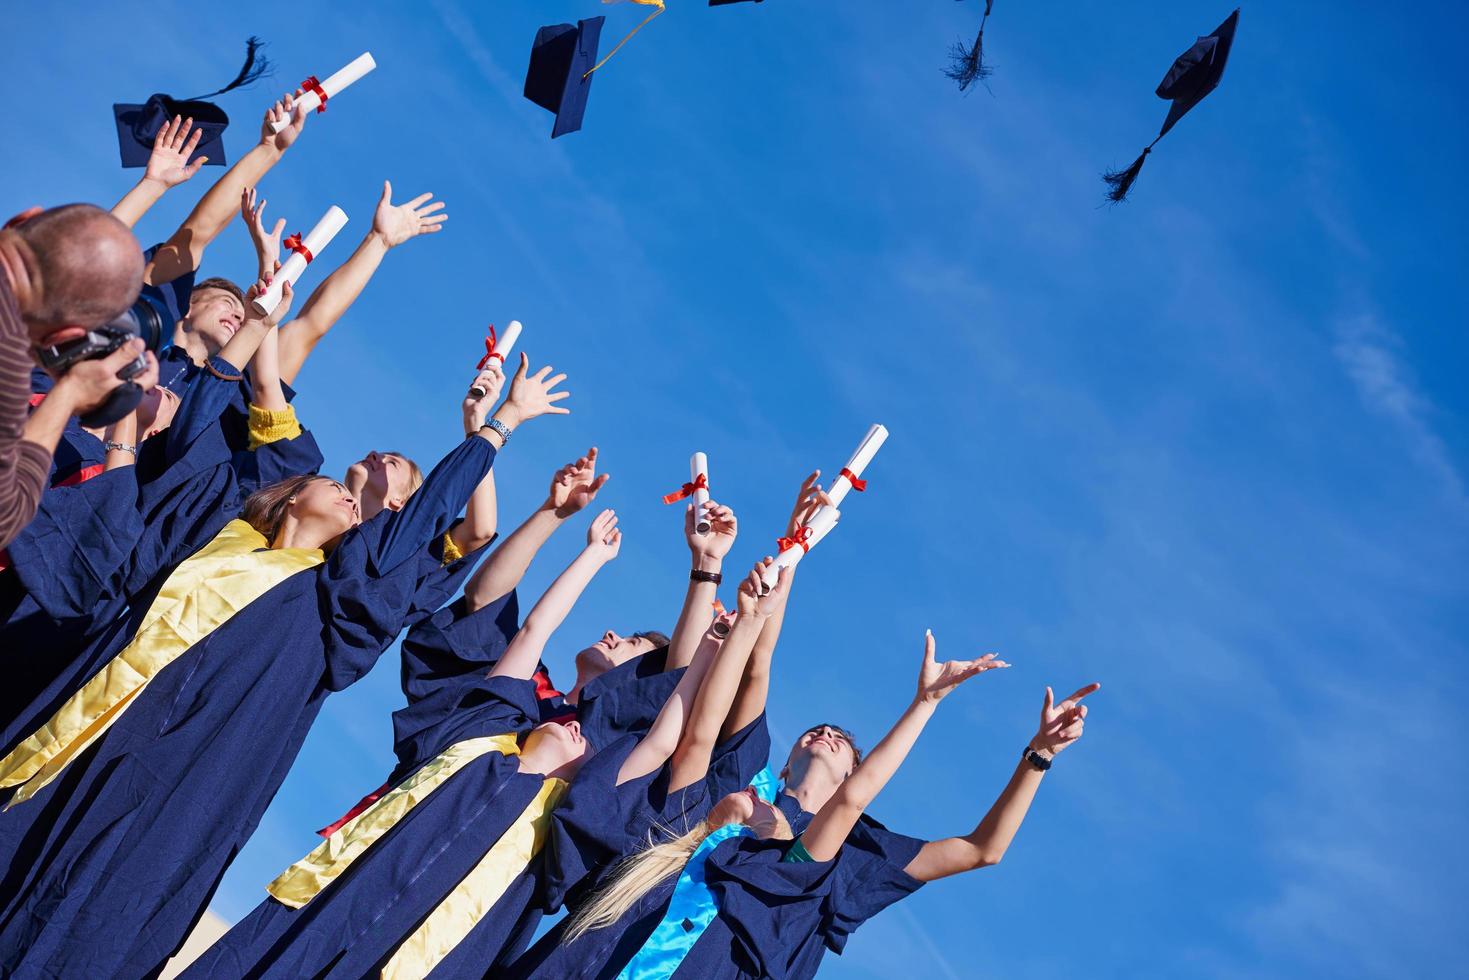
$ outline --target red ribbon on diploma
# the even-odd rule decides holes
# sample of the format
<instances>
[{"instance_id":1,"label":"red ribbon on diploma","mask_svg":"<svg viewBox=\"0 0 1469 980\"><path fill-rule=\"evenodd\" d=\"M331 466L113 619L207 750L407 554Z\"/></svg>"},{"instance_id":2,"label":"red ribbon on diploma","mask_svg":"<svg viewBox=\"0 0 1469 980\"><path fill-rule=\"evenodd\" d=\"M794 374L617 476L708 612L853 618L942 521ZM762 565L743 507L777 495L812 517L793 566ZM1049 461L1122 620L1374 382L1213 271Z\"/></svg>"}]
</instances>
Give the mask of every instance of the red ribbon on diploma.
<instances>
[{"instance_id":1,"label":"red ribbon on diploma","mask_svg":"<svg viewBox=\"0 0 1469 980\"><path fill-rule=\"evenodd\" d=\"M858 492L864 492L867 487L867 480L859 478L844 466L840 471L839 475L846 478L849 482L854 490Z\"/></svg>"},{"instance_id":2,"label":"red ribbon on diploma","mask_svg":"<svg viewBox=\"0 0 1469 980\"><path fill-rule=\"evenodd\" d=\"M301 84L300 88L304 91L314 92L319 97L319 105L316 110L317 114L325 111L328 99L328 95L319 82L315 75L308 76Z\"/></svg>"},{"instance_id":3,"label":"red ribbon on diploma","mask_svg":"<svg viewBox=\"0 0 1469 980\"><path fill-rule=\"evenodd\" d=\"M695 481L684 483L680 490L662 497L662 503L667 504L672 504L680 500L686 499L694 494L696 490L708 490L707 474L699 474Z\"/></svg>"},{"instance_id":4,"label":"red ribbon on diploma","mask_svg":"<svg viewBox=\"0 0 1469 980\"><path fill-rule=\"evenodd\" d=\"M486 353L477 366L477 370L484 370L492 359L498 358L503 366L505 362L503 354L496 349L497 337L495 326L491 324L485 341Z\"/></svg>"},{"instance_id":5,"label":"red ribbon on diploma","mask_svg":"<svg viewBox=\"0 0 1469 980\"><path fill-rule=\"evenodd\" d=\"M782 536L777 539L778 552L783 552L797 546L801 547L804 553L809 551L809 540L812 535L811 527L803 526L796 531L795 536L789 537Z\"/></svg>"},{"instance_id":6,"label":"red ribbon on diploma","mask_svg":"<svg viewBox=\"0 0 1469 980\"><path fill-rule=\"evenodd\" d=\"M282 243L284 247L302 256L309 265L315 257L305 245L301 235L299 232L285 238Z\"/></svg>"}]
</instances>

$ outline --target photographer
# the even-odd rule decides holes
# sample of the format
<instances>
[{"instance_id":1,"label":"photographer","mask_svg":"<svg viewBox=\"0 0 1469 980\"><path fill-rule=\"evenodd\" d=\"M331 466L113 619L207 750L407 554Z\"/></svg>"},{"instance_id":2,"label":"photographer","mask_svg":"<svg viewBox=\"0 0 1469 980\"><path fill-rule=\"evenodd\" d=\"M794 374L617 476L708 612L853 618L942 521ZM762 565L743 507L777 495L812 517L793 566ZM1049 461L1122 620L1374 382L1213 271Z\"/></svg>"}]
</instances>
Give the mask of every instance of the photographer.
<instances>
[{"instance_id":1,"label":"photographer","mask_svg":"<svg viewBox=\"0 0 1469 980\"><path fill-rule=\"evenodd\" d=\"M147 389L156 381L156 362L146 354L147 369L129 380L118 377L144 355L141 341L128 342L103 357L75 361L54 370L56 387L29 418L30 369L42 348L54 348L85 338L90 330L117 316L136 300L142 283L143 261L140 248L127 227L106 212L91 205L74 204L43 211L36 207L11 220L0 233L0 548L30 521L46 483L51 457L66 422L74 414L91 412L104 405L123 383Z\"/></svg>"}]
</instances>

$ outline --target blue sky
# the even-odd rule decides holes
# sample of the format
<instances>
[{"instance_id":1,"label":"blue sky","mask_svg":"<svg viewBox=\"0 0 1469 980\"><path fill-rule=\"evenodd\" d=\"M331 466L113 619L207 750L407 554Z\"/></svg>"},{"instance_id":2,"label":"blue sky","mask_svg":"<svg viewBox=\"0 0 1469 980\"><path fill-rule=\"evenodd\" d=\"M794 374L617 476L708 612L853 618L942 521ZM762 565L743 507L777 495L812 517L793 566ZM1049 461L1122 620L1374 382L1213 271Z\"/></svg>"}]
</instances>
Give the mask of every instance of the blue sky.
<instances>
[{"instance_id":1,"label":"blue sky","mask_svg":"<svg viewBox=\"0 0 1469 980\"><path fill-rule=\"evenodd\" d=\"M689 451L708 451L717 495L740 513L739 565L765 554L804 472L836 469L873 420L893 433L840 528L805 564L777 662L770 718L780 741L816 720L840 719L872 744L904 704L926 626L949 657L997 650L1016 668L975 682L948 701L873 812L891 826L924 837L968 832L997 793L1034 726L1042 688L1102 680L1084 742L1061 759L1001 867L934 884L864 927L824 976L1399 976L1444 972L1469 953L1460 915L1467 774L1460 743L1469 613L1465 312L1466 143L1457 48L1461 7L1309 3L1247 5L1224 84L1157 147L1126 206L1101 209L1100 170L1127 164L1158 130L1167 106L1150 93L1175 55L1229 13L1229 3L998 3L986 37L992 90L961 96L939 73L948 44L973 33L978 3L782 0L712 9L676 0L597 76L584 132L550 142L551 117L519 95L537 26L605 12L614 41L643 14L588 1L297 4L289 31L238 5L160 1L57 14L35 4L10 11L12 136L0 168L8 214L32 203L113 202L138 174L118 169L109 102L209 90L232 75L246 34L264 34L280 70L271 84L226 98L231 160L251 144L267 94L371 49L381 67L319 117L263 187L273 211L303 230L332 202L352 218L323 260L338 263L368 226L381 179L448 201L448 230L397 251L301 376L298 407L337 472L367 448L403 448L428 465L459 437L458 402L487 322L524 321L526 351L569 372L574 415L527 426L497 465L506 528L531 509L553 467L596 443L614 479L605 492L628 533L622 557L595 582L547 660L567 678L570 652L603 629L669 628L687 567L677 513L656 500L683 479ZM214 908L236 918L263 896L262 884L313 844L311 832L381 781L391 764L388 714L401 699L393 652L370 677L330 703L260 830L228 874ZM210 169L143 219L144 244L166 237L218 171ZM204 273L248 277L248 242L237 224L209 252ZM549 545L527 582L536 593L580 545L580 527Z\"/></svg>"}]
</instances>

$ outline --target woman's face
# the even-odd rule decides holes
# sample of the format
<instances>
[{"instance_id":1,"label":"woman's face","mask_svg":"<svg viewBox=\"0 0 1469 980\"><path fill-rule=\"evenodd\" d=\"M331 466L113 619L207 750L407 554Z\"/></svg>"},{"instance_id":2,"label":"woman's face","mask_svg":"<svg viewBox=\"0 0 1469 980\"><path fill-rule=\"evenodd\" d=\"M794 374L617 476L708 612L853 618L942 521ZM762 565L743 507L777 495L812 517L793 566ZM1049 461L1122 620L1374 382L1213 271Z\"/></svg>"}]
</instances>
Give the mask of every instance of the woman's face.
<instances>
[{"instance_id":1,"label":"woman's face","mask_svg":"<svg viewBox=\"0 0 1469 980\"><path fill-rule=\"evenodd\" d=\"M708 821L711 827L718 827L733 823L739 823L748 827L759 839L771 839L777 836L780 826L780 814L778 808L760 798L753 788L747 788L722 798L710 811Z\"/></svg>"},{"instance_id":2,"label":"woman's face","mask_svg":"<svg viewBox=\"0 0 1469 980\"><path fill-rule=\"evenodd\" d=\"M537 726L527 735L522 750L522 757L533 757L539 770L570 778L592 752L590 744L583 735L578 722L571 721L566 724L547 722Z\"/></svg>"},{"instance_id":3,"label":"woman's face","mask_svg":"<svg viewBox=\"0 0 1469 980\"><path fill-rule=\"evenodd\" d=\"M398 454L371 451L361 460L351 465L348 470L347 479L359 496L366 496L383 502L385 506L395 509L400 508L411 495L413 479L411 468L407 460Z\"/></svg>"},{"instance_id":4,"label":"woman's face","mask_svg":"<svg viewBox=\"0 0 1469 980\"><path fill-rule=\"evenodd\" d=\"M360 523L360 513L357 500L344 485L334 480L324 477L313 480L298 491L289 506L288 514L299 521L318 522L332 532L331 538L345 532Z\"/></svg>"},{"instance_id":5,"label":"woman's face","mask_svg":"<svg viewBox=\"0 0 1469 980\"><path fill-rule=\"evenodd\" d=\"M653 641L645 637L630 636L624 637L609 629L597 642L579 652L576 658L578 666L590 669L599 673L604 672L629 661L637 656L651 651L655 646Z\"/></svg>"}]
</instances>

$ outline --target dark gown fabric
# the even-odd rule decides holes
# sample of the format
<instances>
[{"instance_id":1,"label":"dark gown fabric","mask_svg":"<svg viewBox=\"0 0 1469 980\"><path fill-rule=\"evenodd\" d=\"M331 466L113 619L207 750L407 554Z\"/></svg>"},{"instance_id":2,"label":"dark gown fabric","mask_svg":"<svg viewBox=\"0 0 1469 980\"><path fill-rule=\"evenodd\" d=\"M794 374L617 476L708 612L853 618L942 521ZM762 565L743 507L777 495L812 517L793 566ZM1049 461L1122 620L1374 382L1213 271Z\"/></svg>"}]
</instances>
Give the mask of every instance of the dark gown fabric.
<instances>
[{"instance_id":1,"label":"dark gown fabric","mask_svg":"<svg viewBox=\"0 0 1469 980\"><path fill-rule=\"evenodd\" d=\"M400 945L477 864L541 789L543 777L519 772L516 759L492 751L472 761L439 786L353 862L346 871L299 910L268 897L182 974L191 980L236 978L372 977ZM485 685L482 703L464 712L454 740L528 732L538 718L532 682L497 677ZM536 867L519 876L474 931L469 949L456 949L429 974L435 978L464 975L463 964L493 962L537 883ZM482 964L469 972L478 977Z\"/></svg>"},{"instance_id":2,"label":"dark gown fabric","mask_svg":"<svg viewBox=\"0 0 1469 980\"><path fill-rule=\"evenodd\" d=\"M443 576L441 537L493 462L494 448L475 436L449 454L399 513L385 512L348 533L324 564L288 576L158 672L111 728L33 798L0 814L0 975L87 977L148 977L174 953L206 906L222 874L254 829L284 777L325 697L363 677L412 613L420 586ZM80 657L90 668L75 676L68 695L129 643L171 565L135 595L128 611ZM228 464L204 469L178 493L179 506L234 479ZM202 437L219 439L217 425Z\"/></svg>"},{"instance_id":3,"label":"dark gown fabric","mask_svg":"<svg viewBox=\"0 0 1469 980\"><path fill-rule=\"evenodd\" d=\"M36 518L8 548L12 566L0 576L0 667L7 679L0 697L0 748L7 751L36 728L97 668L98 640L132 604L151 602L150 582L204 546L238 513L246 497L259 487L293 475L316 472L323 459L310 432L251 450L233 451L216 421L228 402L230 387L205 373L183 399L173 427L143 444L137 465L111 471L73 487L54 488L44 495Z\"/></svg>"},{"instance_id":4,"label":"dark gown fabric","mask_svg":"<svg viewBox=\"0 0 1469 980\"><path fill-rule=\"evenodd\" d=\"M922 885L903 871L924 842L888 831L876 821L865 817L848 839L835 861L786 863L782 860L791 843L739 837L720 842L711 852L705 865L705 878L720 910L671 975L682 979L767 977L787 980L814 977L826 950L841 952L850 933L869 918ZM558 924L511 966L508 977L613 980L651 936L667 909L679 876L670 874L612 926L585 934L572 944L562 944L566 923ZM781 793L776 802L797 836L804 832L813 815L801 810L794 797Z\"/></svg>"}]
</instances>

